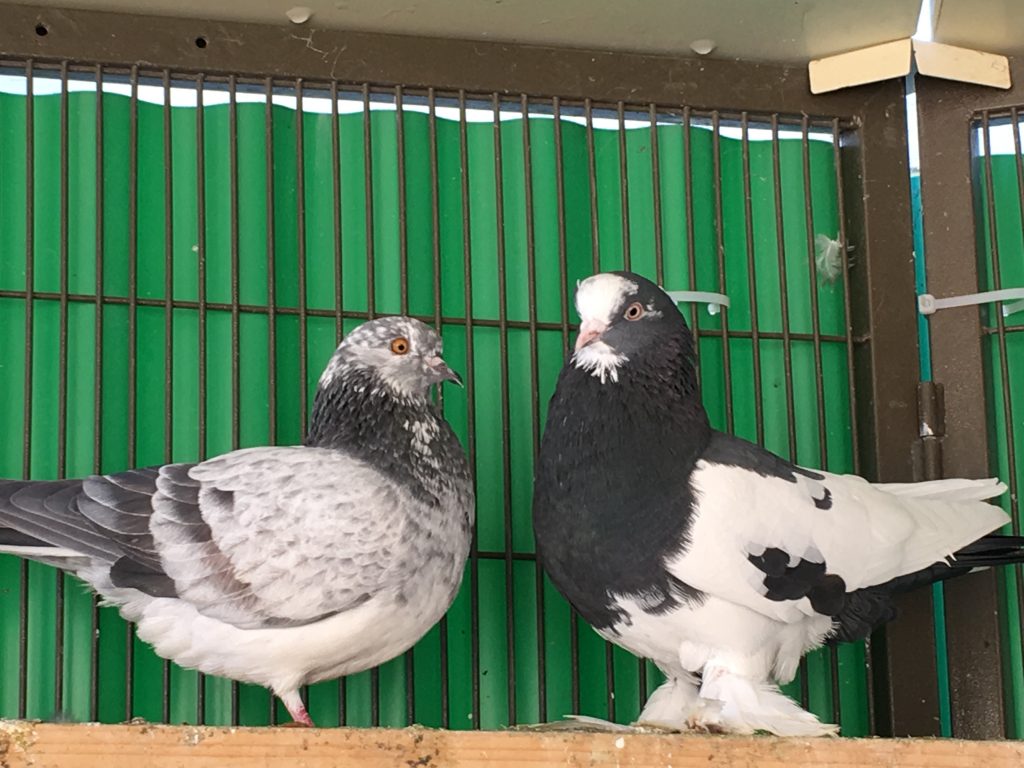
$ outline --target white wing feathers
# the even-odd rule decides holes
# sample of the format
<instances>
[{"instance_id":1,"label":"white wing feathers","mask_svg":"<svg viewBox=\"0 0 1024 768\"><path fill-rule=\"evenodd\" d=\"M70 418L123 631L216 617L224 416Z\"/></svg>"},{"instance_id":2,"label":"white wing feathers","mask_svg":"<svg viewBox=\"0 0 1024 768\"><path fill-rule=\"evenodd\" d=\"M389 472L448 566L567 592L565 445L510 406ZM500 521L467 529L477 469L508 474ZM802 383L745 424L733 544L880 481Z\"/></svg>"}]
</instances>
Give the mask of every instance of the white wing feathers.
<instances>
[{"instance_id":1,"label":"white wing feathers","mask_svg":"<svg viewBox=\"0 0 1024 768\"><path fill-rule=\"evenodd\" d=\"M873 484L874 488L891 494L941 500L949 502L966 501L979 501L997 497L1006 491L1008 487L996 478L991 478L974 480L959 478L955 478L913 483L885 483Z\"/></svg>"},{"instance_id":2,"label":"white wing feathers","mask_svg":"<svg viewBox=\"0 0 1024 768\"><path fill-rule=\"evenodd\" d=\"M815 614L808 599L776 600L766 598L765 574L747 558L774 547L789 555L791 568L801 559L826 565L826 573L838 575L846 582L846 592L878 584L930 566L1008 522L1004 511L980 500L1004 493L1006 487L994 480L945 480L915 484L872 484L859 477L824 473L820 481L797 475L795 482L727 465L700 460L691 478L696 507L687 550L668 564L669 570L690 586L788 623ZM828 489L831 505L821 505Z\"/></svg>"}]
</instances>

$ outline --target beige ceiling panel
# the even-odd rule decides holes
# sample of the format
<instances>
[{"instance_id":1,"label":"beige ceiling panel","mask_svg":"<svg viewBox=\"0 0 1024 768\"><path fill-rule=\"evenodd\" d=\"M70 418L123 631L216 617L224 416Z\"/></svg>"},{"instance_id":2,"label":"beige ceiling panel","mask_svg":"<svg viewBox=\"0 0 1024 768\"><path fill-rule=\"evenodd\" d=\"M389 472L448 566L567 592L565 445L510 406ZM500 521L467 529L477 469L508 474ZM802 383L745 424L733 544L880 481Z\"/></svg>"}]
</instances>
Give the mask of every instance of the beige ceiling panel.
<instances>
[{"instance_id":1,"label":"beige ceiling panel","mask_svg":"<svg viewBox=\"0 0 1024 768\"><path fill-rule=\"evenodd\" d=\"M239 20L289 25L287 12L298 5L311 9L309 26L471 39L479 39L592 48L695 55L690 46L696 41L710 41L712 57L801 62L912 35L916 25L921 0L296 0L88 0L37 0L36 6L88 8L220 20Z\"/></svg>"},{"instance_id":2,"label":"beige ceiling panel","mask_svg":"<svg viewBox=\"0 0 1024 768\"><path fill-rule=\"evenodd\" d=\"M1002 54L1015 55L1024 54L1024 0L942 0L937 9L937 18L934 36L936 42Z\"/></svg>"}]
</instances>

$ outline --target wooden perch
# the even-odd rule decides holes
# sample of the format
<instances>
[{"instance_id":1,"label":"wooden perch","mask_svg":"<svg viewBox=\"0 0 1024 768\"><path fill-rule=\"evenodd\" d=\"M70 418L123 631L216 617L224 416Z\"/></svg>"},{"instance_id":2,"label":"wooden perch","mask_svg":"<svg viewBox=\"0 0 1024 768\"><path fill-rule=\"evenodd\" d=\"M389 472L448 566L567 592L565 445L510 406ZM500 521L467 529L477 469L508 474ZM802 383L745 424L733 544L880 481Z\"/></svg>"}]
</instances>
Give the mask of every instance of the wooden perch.
<instances>
[{"instance_id":1,"label":"wooden perch","mask_svg":"<svg viewBox=\"0 0 1024 768\"><path fill-rule=\"evenodd\" d=\"M639 766L683 768L738 766L745 768L793 768L802 764L830 768L959 768L966 765L988 768L1018 768L1024 764L1024 743L920 739L830 739L800 740L765 737L740 737L511 731L497 732L444 731L419 728L395 729L354 729L242 728L139 725L38 724L16 721L0 721L0 768L239 768L243 766L321 768L338 766L424 768L462 768L466 766Z\"/></svg>"}]
</instances>

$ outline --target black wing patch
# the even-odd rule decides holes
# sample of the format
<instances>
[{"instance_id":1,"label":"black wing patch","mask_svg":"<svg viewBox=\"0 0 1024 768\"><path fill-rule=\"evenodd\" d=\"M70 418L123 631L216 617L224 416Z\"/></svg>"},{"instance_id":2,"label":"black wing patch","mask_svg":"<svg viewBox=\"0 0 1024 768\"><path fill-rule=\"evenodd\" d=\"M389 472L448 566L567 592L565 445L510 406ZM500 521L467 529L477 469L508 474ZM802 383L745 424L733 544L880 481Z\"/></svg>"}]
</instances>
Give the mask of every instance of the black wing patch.
<instances>
[{"instance_id":1,"label":"black wing patch","mask_svg":"<svg viewBox=\"0 0 1024 768\"><path fill-rule=\"evenodd\" d=\"M832 508L832 495L829 489L823 486L824 490L824 494L822 498L812 498L814 504L817 509L826 510Z\"/></svg>"},{"instance_id":2,"label":"black wing patch","mask_svg":"<svg viewBox=\"0 0 1024 768\"><path fill-rule=\"evenodd\" d=\"M798 475L817 481L824 481L825 475L800 467L755 444L729 434L714 431L710 440L702 455L703 459L716 464L737 467L753 472L763 477L773 477L795 483ZM826 498L831 502L829 493Z\"/></svg>"},{"instance_id":3,"label":"black wing patch","mask_svg":"<svg viewBox=\"0 0 1024 768\"><path fill-rule=\"evenodd\" d=\"M794 566L789 566L790 556L779 548L768 548L760 555L748 554L748 560L766 575L763 582L766 589L765 598L775 601L798 600L805 597L809 599L813 610L819 614L832 616L842 611L846 598L846 583L840 576L827 573L826 562L816 562L799 558Z\"/></svg>"},{"instance_id":4,"label":"black wing patch","mask_svg":"<svg viewBox=\"0 0 1024 768\"><path fill-rule=\"evenodd\" d=\"M644 612L654 615L663 615L684 604L694 608L700 605L705 601L705 594L665 571L660 579L641 590L628 595L637 600ZM628 617L623 612L624 621L629 624Z\"/></svg>"}]
</instances>

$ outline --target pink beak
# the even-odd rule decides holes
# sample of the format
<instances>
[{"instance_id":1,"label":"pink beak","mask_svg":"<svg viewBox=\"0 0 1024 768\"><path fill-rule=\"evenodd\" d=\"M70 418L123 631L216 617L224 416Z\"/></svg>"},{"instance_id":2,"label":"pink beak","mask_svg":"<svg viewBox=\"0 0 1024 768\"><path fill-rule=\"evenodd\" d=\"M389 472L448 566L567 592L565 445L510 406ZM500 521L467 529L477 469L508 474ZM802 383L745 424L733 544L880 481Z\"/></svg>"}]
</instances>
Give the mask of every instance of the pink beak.
<instances>
[{"instance_id":1,"label":"pink beak","mask_svg":"<svg viewBox=\"0 0 1024 768\"><path fill-rule=\"evenodd\" d=\"M607 325L597 320L588 319L581 324L580 331L575 346L575 351L578 351L598 338L607 329Z\"/></svg>"}]
</instances>

